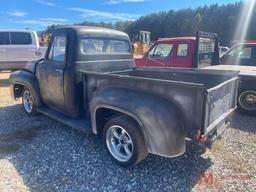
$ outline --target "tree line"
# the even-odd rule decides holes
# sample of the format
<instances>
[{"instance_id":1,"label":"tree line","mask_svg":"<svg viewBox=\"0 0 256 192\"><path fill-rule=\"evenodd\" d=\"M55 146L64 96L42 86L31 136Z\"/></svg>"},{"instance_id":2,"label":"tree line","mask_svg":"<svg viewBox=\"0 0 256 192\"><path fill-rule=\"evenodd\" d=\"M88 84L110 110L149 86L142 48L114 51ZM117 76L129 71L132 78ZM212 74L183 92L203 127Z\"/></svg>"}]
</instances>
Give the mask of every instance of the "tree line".
<instances>
[{"instance_id":1,"label":"tree line","mask_svg":"<svg viewBox=\"0 0 256 192\"><path fill-rule=\"evenodd\" d=\"M193 36L195 36L196 32L199 30L217 33L218 34L221 45L229 46L232 42L235 31L237 29L237 25L241 15L241 11L243 3L241 2L237 3L224 5L218 5L216 4L208 6L202 6L194 9L188 8L175 11L173 10L151 14L149 15L143 16L138 19L134 21L125 21L113 23L109 22L96 22L98 23L83 21L85 22L73 24L76 25L84 25L104 27L120 30L128 33L130 37L142 30L151 32L151 40L153 41L165 37ZM249 26L248 33L246 39L256 39L256 8L253 11L251 22ZM57 25L48 26L44 33L50 33Z\"/></svg>"}]
</instances>

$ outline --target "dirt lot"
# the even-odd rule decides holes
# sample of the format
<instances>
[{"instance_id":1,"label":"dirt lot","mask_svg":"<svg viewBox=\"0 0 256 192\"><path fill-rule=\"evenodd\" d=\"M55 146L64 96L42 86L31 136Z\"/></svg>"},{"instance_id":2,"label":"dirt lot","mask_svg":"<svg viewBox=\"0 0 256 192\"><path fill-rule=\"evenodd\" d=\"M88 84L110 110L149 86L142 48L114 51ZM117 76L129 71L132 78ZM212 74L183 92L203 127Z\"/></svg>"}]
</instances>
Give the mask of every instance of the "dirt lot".
<instances>
[{"instance_id":1,"label":"dirt lot","mask_svg":"<svg viewBox=\"0 0 256 192\"><path fill-rule=\"evenodd\" d=\"M47 118L42 116L32 117L28 117L23 110L20 101L14 102L10 95L8 84L8 73L0 73L0 191L83 191L233 191L256 191L256 118L243 116L236 113L232 118L231 127L225 130L221 139L215 141L210 148L205 148L192 143L188 144L187 151L183 156L172 159L164 158L153 155L149 155L147 159L135 167L131 168L123 168L113 163L102 146L100 139L93 135L87 135L71 129Z\"/></svg>"}]
</instances>

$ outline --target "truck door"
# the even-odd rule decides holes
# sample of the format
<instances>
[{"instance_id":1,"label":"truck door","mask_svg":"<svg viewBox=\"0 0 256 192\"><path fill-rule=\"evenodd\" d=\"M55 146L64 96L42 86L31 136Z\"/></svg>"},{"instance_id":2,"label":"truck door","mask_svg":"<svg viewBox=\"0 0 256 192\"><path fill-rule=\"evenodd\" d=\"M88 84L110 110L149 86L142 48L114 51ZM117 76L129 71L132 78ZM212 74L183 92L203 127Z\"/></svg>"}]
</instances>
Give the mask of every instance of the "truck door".
<instances>
[{"instance_id":1,"label":"truck door","mask_svg":"<svg viewBox=\"0 0 256 192\"><path fill-rule=\"evenodd\" d=\"M189 43L185 42L181 42L176 45L176 47L175 52L173 56L173 63L174 67L180 67L191 68L192 66L192 62L193 60L191 52L191 45Z\"/></svg>"},{"instance_id":2,"label":"truck door","mask_svg":"<svg viewBox=\"0 0 256 192\"><path fill-rule=\"evenodd\" d=\"M64 99L64 71L66 63L67 35L65 34L56 34L52 39L47 52L45 61L41 63L37 66L37 70L36 74L39 81L41 95L43 101L48 107L53 108L57 110L62 112L65 110Z\"/></svg>"},{"instance_id":3,"label":"truck door","mask_svg":"<svg viewBox=\"0 0 256 192\"><path fill-rule=\"evenodd\" d=\"M158 43L154 45L148 53L147 61L146 62L146 66L155 67L170 67L172 64L172 59L171 59L173 55L173 49L174 45L169 43Z\"/></svg>"}]
</instances>

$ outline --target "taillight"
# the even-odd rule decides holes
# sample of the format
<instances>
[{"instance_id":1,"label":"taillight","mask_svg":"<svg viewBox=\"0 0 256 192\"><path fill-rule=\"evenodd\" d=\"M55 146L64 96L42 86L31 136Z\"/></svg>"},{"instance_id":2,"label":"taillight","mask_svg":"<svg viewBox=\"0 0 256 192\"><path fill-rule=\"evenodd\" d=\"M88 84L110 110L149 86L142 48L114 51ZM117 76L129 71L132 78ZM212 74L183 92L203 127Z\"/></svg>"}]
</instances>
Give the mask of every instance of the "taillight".
<instances>
[{"instance_id":1,"label":"taillight","mask_svg":"<svg viewBox=\"0 0 256 192\"><path fill-rule=\"evenodd\" d=\"M201 129L197 129L196 140L199 140L201 136Z\"/></svg>"},{"instance_id":2,"label":"taillight","mask_svg":"<svg viewBox=\"0 0 256 192\"><path fill-rule=\"evenodd\" d=\"M197 129L196 140L199 141L201 139L202 142L206 142L207 140L207 135L202 135L201 133L201 129Z\"/></svg>"}]
</instances>

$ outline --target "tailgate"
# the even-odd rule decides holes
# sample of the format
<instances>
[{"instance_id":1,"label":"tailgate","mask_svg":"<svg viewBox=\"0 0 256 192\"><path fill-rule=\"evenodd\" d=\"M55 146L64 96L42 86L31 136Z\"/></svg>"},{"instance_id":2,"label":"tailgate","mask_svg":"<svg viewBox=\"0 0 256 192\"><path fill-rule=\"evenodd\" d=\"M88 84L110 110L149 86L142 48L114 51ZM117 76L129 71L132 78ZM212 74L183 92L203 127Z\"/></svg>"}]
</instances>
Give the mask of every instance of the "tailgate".
<instances>
[{"instance_id":1,"label":"tailgate","mask_svg":"<svg viewBox=\"0 0 256 192\"><path fill-rule=\"evenodd\" d=\"M238 90L239 78L235 77L213 88L207 90L207 98L205 106L205 114L204 129L203 133L204 135L208 134L218 127L223 125L228 116L236 109L237 94Z\"/></svg>"}]
</instances>

